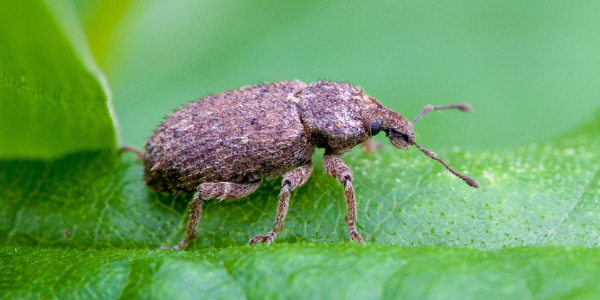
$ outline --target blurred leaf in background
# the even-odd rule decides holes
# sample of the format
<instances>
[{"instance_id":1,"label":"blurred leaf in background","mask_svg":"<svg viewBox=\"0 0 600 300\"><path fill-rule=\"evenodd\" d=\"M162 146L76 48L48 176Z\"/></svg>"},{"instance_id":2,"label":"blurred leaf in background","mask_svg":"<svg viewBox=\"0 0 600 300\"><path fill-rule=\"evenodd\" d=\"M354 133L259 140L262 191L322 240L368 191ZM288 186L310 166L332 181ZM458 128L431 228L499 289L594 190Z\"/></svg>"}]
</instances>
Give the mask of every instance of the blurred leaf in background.
<instances>
[{"instance_id":1,"label":"blurred leaf in background","mask_svg":"<svg viewBox=\"0 0 600 300\"><path fill-rule=\"evenodd\" d=\"M367 1L178 1L176 6L170 1L137 1L89 0L89 5L81 6L93 49L110 81L123 129L124 142L141 147L165 115L177 107L208 94L260 82L294 79L310 82L323 78L358 85L390 107L412 119L425 104L471 103L475 113L468 115L447 112L427 117L416 129L421 144L436 148L456 145L486 147L514 146L545 139L567 131L591 118L593 112L600 104L600 18L600 2L530 1L379 1L375 3Z\"/></svg>"},{"instance_id":2,"label":"blurred leaf in background","mask_svg":"<svg viewBox=\"0 0 600 300\"><path fill-rule=\"evenodd\" d=\"M58 0L48 1L48 5L41 1L27 0L25 1L4 1L0 7L0 159L13 158L51 158L79 151L103 149L112 149L116 146L115 133L117 120L113 110L108 87L92 56L74 10L68 5ZM59 15L60 23L54 18Z\"/></svg>"}]
</instances>

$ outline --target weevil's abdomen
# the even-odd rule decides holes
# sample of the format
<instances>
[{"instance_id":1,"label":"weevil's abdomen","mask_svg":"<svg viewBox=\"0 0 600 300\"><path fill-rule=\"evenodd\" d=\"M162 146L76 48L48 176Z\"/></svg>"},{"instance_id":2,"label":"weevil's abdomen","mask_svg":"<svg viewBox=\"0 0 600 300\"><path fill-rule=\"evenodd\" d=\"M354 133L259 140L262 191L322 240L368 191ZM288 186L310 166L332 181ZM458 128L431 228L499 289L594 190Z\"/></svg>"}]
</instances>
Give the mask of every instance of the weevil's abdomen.
<instances>
[{"instance_id":1,"label":"weevil's abdomen","mask_svg":"<svg viewBox=\"0 0 600 300\"><path fill-rule=\"evenodd\" d=\"M201 182L233 182L237 183L279 176L309 161L314 148L303 128L300 106L294 96L307 85L298 81L251 86L206 97L202 100L187 105L169 117L158 128L146 144L144 158L144 177L147 184L155 190L174 193L194 191Z\"/></svg>"}]
</instances>

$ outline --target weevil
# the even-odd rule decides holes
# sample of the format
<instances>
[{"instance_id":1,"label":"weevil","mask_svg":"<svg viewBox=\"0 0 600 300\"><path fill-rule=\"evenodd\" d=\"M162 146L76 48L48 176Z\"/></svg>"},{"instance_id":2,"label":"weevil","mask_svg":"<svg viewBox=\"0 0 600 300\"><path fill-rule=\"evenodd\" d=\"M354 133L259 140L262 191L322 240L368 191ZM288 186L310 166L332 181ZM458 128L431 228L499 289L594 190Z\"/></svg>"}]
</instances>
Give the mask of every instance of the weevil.
<instances>
[{"instance_id":1,"label":"weevil","mask_svg":"<svg viewBox=\"0 0 600 300\"><path fill-rule=\"evenodd\" d=\"M186 105L167 118L155 131L147 143L143 154L144 180L151 189L161 192L174 193L195 192L190 204L191 208L185 239L173 247L160 249L182 250L191 241L195 239L204 201L214 199L230 201L242 198L257 190L263 180L283 176L274 227L269 233L257 235L250 240L251 244L272 242L283 229L290 201L290 192L307 182L313 169L312 157L315 148L324 148L323 164L326 173L338 180L343 186L348 212L346 217L350 238L364 244L363 239L356 229L357 211L352 171L342 160L342 156L356 146L366 141L380 132L384 132L396 148L403 149L414 146L429 157L441 163L452 173L474 188L480 187L475 180L457 172L432 152L421 147L415 142L413 126L423 115L433 110L457 109L470 112L470 107L465 104L442 106L426 106L411 123L400 114L387 108L359 88L346 83L321 81L308 84L298 81L283 81L273 83L249 86L208 96L202 100Z\"/></svg>"}]
</instances>

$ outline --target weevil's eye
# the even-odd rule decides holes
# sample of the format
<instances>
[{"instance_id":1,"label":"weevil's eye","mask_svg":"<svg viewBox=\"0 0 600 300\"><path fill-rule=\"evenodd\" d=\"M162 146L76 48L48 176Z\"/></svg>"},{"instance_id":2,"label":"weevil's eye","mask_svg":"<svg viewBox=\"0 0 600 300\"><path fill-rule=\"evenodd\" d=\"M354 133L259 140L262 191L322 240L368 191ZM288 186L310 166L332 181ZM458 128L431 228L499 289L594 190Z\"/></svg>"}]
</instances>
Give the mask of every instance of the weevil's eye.
<instances>
[{"instance_id":1,"label":"weevil's eye","mask_svg":"<svg viewBox=\"0 0 600 300\"><path fill-rule=\"evenodd\" d=\"M371 124L371 135L374 136L378 134L381 130L381 125L380 121L376 121Z\"/></svg>"}]
</instances>

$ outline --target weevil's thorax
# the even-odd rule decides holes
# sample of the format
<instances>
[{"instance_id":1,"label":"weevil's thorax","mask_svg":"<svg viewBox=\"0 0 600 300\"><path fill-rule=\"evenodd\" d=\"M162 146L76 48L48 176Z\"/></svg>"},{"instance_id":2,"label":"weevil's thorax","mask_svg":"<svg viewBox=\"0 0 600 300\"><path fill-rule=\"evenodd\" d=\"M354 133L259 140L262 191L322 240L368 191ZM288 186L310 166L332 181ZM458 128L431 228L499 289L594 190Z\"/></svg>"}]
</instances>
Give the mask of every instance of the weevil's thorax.
<instances>
[{"instance_id":1,"label":"weevil's thorax","mask_svg":"<svg viewBox=\"0 0 600 300\"><path fill-rule=\"evenodd\" d=\"M300 100L302 108L302 120L305 130L310 136L311 142L319 148L325 148L328 153L335 154L345 153L357 145L365 141L370 137L365 128L363 121L364 94L362 89L344 83L336 82L320 81L311 84L300 92L297 96Z\"/></svg>"}]
</instances>

